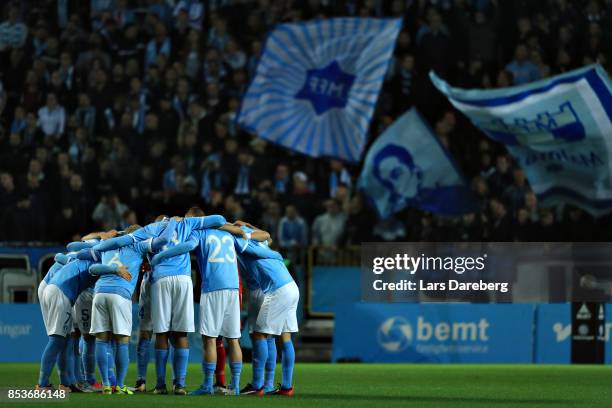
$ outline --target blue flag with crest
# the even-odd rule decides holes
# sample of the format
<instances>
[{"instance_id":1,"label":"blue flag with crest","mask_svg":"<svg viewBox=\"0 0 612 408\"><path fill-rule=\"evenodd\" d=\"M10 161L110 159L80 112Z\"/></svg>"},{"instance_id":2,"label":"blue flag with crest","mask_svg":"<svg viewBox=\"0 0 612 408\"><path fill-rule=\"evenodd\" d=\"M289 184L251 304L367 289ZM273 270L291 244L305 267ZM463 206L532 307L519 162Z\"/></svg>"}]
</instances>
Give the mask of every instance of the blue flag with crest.
<instances>
[{"instance_id":1,"label":"blue flag with crest","mask_svg":"<svg viewBox=\"0 0 612 408\"><path fill-rule=\"evenodd\" d=\"M409 206L416 207L428 212L450 215L457 215L476 211L476 202L466 182L447 151L441 144L416 109L411 109L394 122L372 145L367 153L362 172L359 178L358 185L383 219Z\"/></svg>"},{"instance_id":2,"label":"blue flag with crest","mask_svg":"<svg viewBox=\"0 0 612 408\"><path fill-rule=\"evenodd\" d=\"M525 172L530 184L543 206L571 204L581 207L597 217L612 211L612 87L612 83L603 68L598 65L592 65L560 75L521 86L490 90L466 90L451 87L432 72L430 76L435 86L448 97L449 101L490 138L503 144Z\"/></svg>"},{"instance_id":3,"label":"blue flag with crest","mask_svg":"<svg viewBox=\"0 0 612 408\"><path fill-rule=\"evenodd\" d=\"M367 139L367 133L381 87L390 62L397 36L401 27L401 19L351 18L335 18L300 23L280 24L268 35L254 78L245 94L237 120L242 127L271 142L313 157L329 156L355 162L359 160Z\"/></svg>"}]
</instances>

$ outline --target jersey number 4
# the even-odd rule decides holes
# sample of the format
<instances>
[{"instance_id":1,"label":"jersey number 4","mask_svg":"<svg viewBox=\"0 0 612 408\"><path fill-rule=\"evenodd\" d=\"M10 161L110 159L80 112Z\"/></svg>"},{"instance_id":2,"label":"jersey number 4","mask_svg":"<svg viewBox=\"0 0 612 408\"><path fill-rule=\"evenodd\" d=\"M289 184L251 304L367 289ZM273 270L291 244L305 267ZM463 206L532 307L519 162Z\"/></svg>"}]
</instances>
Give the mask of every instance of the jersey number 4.
<instances>
[{"instance_id":1,"label":"jersey number 4","mask_svg":"<svg viewBox=\"0 0 612 408\"><path fill-rule=\"evenodd\" d=\"M223 262L235 263L237 259L236 254L234 247L234 239L229 236L225 236L221 239L215 236L209 236L206 240L206 244L212 246L212 252L208 258L208 262L215 263L225 263ZM222 247L226 247L227 251L224 257L218 255L221 251Z\"/></svg>"}]
</instances>

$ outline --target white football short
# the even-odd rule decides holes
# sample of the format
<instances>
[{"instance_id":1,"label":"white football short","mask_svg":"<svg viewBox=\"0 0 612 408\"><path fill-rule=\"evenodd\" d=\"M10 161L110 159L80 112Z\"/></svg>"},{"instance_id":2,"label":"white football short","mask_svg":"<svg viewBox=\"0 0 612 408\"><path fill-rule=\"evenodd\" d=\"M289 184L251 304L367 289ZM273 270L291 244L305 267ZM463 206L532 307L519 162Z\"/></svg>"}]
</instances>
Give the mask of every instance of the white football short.
<instances>
[{"instance_id":1,"label":"white football short","mask_svg":"<svg viewBox=\"0 0 612 408\"><path fill-rule=\"evenodd\" d=\"M163 277L150 285L151 293L151 315L154 333L163 333L171 331L180 332L195 332L194 315L193 290L191 276L181 275Z\"/></svg>"},{"instance_id":2,"label":"white football short","mask_svg":"<svg viewBox=\"0 0 612 408\"><path fill-rule=\"evenodd\" d=\"M273 335L279 335L284 332L298 332L297 315L297 309L299 298L299 290L295 282L291 282L274 291L266 294L265 293L263 300L255 325L255 332Z\"/></svg>"},{"instance_id":3,"label":"white football short","mask_svg":"<svg viewBox=\"0 0 612 408\"><path fill-rule=\"evenodd\" d=\"M48 285L43 279L38 286L37 294L39 303L42 303L43 294L45 289Z\"/></svg>"},{"instance_id":4,"label":"white football short","mask_svg":"<svg viewBox=\"0 0 612 408\"><path fill-rule=\"evenodd\" d=\"M43 313L43 318L48 336L59 335L65 337L72 331L72 306L67 296L63 293L59 287L53 284L48 284L44 290L41 305L41 309Z\"/></svg>"},{"instance_id":5,"label":"white football short","mask_svg":"<svg viewBox=\"0 0 612 408\"><path fill-rule=\"evenodd\" d=\"M139 331L152 331L151 308L151 295L150 291L151 285L148 279L142 279L140 288L139 301Z\"/></svg>"},{"instance_id":6,"label":"white football short","mask_svg":"<svg viewBox=\"0 0 612 408\"><path fill-rule=\"evenodd\" d=\"M40 283L37 290L38 301L40 306L44 324L45 324L45 328L47 325L46 318L46 314L43 308L43 297L44 291L47 286L47 284L44 280L40 282Z\"/></svg>"},{"instance_id":7,"label":"white football short","mask_svg":"<svg viewBox=\"0 0 612 408\"><path fill-rule=\"evenodd\" d=\"M75 329L79 329L81 333L86 334L90 332L91 322L93 296L93 291L87 290L82 292L77 298L74 305L73 310L73 320Z\"/></svg>"},{"instance_id":8,"label":"white football short","mask_svg":"<svg viewBox=\"0 0 612 408\"><path fill-rule=\"evenodd\" d=\"M249 332L251 335L254 331L258 315L264 298L264 294L261 289L256 289L254 290L249 290L248 295L248 302L247 311L248 315L247 319L249 328Z\"/></svg>"},{"instance_id":9,"label":"white football short","mask_svg":"<svg viewBox=\"0 0 612 408\"><path fill-rule=\"evenodd\" d=\"M236 339L241 337L240 324L240 310L239 291L236 289L225 289L202 293L200 300L200 334L210 337L222 337L232 339Z\"/></svg>"},{"instance_id":10,"label":"white football short","mask_svg":"<svg viewBox=\"0 0 612 408\"><path fill-rule=\"evenodd\" d=\"M90 333L95 334L105 332L111 332L117 335L130 336L132 331L132 301L114 293L96 293L93 298L92 311L91 328Z\"/></svg>"}]
</instances>

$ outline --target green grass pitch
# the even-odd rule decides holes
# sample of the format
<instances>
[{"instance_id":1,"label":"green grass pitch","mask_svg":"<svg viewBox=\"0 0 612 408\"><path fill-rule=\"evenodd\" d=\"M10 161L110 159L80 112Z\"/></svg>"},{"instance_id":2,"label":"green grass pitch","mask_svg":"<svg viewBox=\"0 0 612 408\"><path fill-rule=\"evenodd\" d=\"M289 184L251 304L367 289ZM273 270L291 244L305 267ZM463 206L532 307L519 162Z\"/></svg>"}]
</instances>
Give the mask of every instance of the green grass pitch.
<instances>
[{"instance_id":1,"label":"green grass pitch","mask_svg":"<svg viewBox=\"0 0 612 408\"><path fill-rule=\"evenodd\" d=\"M612 407L612 367L600 366L477 365L409 365L401 364L379 365L357 364L297 364L295 372L296 397L290 399L283 397L237 397L215 396L198 397L139 395L130 396L89 394L72 395L67 402L6 403L0 400L0 406L31 407L49 406L62 407L75 407L150 408L155 406L196 407L207 405L217 407L300 407L317 408L330 406L337 407L370 407L374 406L397 407L467 407L471 408L534 407ZM0 388L31 388L36 381L38 372L38 364L0 364ZM194 389L201 381L200 365L190 364L187 381L188 389ZM242 381L243 385L251 379L250 364L244 367ZM132 385L135 377L135 368L133 363L128 374L128 385ZM152 363L149 367L149 379L154 378ZM277 380L280 375L280 363L277 367Z\"/></svg>"}]
</instances>

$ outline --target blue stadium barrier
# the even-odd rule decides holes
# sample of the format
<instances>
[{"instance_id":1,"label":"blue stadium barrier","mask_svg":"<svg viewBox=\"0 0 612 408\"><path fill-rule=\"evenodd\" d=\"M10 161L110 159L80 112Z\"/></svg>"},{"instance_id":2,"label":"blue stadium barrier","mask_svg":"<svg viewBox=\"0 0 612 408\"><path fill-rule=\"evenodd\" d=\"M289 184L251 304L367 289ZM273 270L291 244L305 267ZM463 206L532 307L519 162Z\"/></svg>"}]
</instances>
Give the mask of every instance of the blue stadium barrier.
<instances>
[{"instance_id":1,"label":"blue stadium barrier","mask_svg":"<svg viewBox=\"0 0 612 408\"><path fill-rule=\"evenodd\" d=\"M378 304L355 303L337 306L335 316L335 326L332 361L353 360L368 362L470 363L529 363L533 361L533 333L535 305L526 304Z\"/></svg>"},{"instance_id":2,"label":"blue stadium barrier","mask_svg":"<svg viewBox=\"0 0 612 408\"><path fill-rule=\"evenodd\" d=\"M570 362L570 304L550 304L534 305L530 304L502 305L478 304L376 304L354 303L337 306L332 359L336 361L343 360L356 360L368 362L514 363L552 363L561 364ZM0 362L38 362L47 341L39 304L0 304ZM606 364L612 364L612 344L609 340L609 334L612 329L612 304L606 304ZM202 357L200 336L197 332L190 335L190 362L199 363ZM130 349L131 362L136 360L138 309L134 304L133 313L134 330L132 334ZM242 347L249 348L248 325L243 325ZM196 328L200 308L195 304Z\"/></svg>"},{"instance_id":3,"label":"blue stadium barrier","mask_svg":"<svg viewBox=\"0 0 612 408\"><path fill-rule=\"evenodd\" d=\"M43 322L39 304L0 304L0 352L0 362L38 362L48 339ZM194 313L195 311L196 332L189 335L190 347L190 362L197 363L202 362L202 343L198 328L199 316L199 305L195 304ZM136 362L136 350L138 339L138 305L133 304L133 330L130 342L130 361ZM242 335L241 344L246 348L251 348L247 325L244 325ZM153 360L154 353L150 353Z\"/></svg>"},{"instance_id":4,"label":"blue stadium barrier","mask_svg":"<svg viewBox=\"0 0 612 408\"><path fill-rule=\"evenodd\" d=\"M334 311L338 303L347 303L360 301L361 297L361 286L360 269L356 267L313 266L309 282L308 303L308 310L311 315L316 316L332 316ZM341 292L342 296L338 296Z\"/></svg>"}]
</instances>

